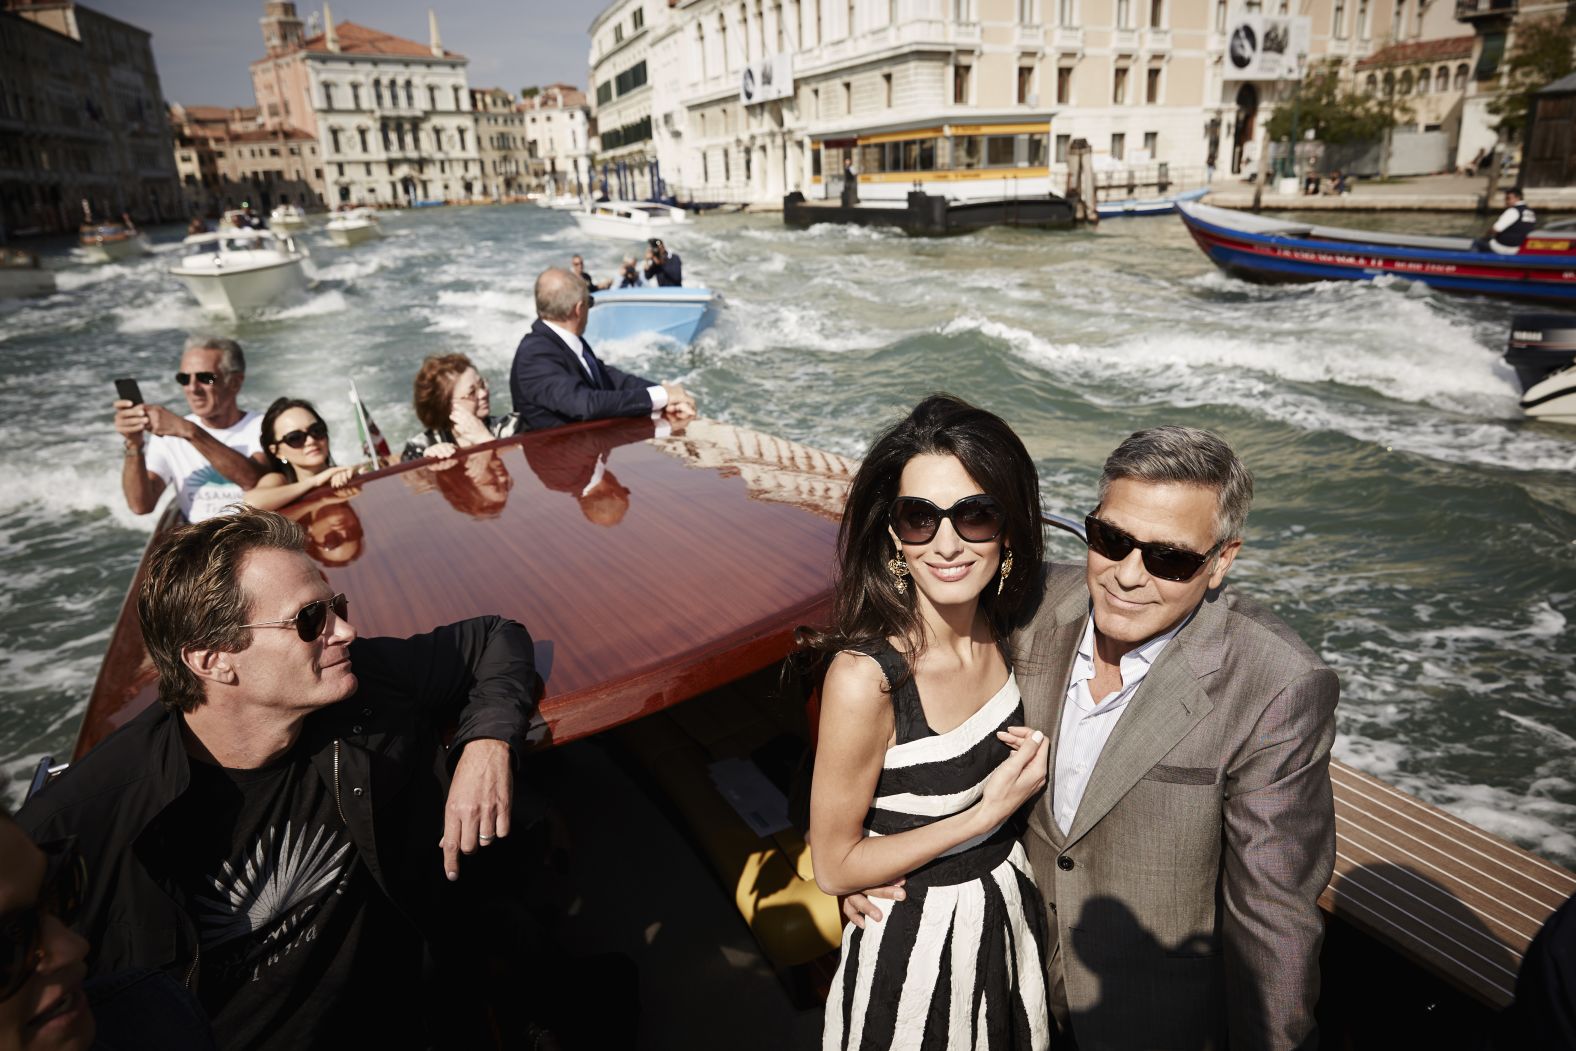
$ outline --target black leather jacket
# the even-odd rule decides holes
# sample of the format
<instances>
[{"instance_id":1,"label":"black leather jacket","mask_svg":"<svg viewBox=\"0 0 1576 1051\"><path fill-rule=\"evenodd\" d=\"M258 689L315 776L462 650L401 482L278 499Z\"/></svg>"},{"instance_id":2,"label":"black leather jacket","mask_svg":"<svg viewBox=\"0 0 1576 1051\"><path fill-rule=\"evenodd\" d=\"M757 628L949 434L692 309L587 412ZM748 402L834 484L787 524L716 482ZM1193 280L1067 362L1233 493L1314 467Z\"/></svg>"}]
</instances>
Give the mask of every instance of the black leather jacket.
<instances>
[{"instance_id":1,"label":"black leather jacket","mask_svg":"<svg viewBox=\"0 0 1576 1051\"><path fill-rule=\"evenodd\" d=\"M307 716L301 738L311 762L333 793L356 848L376 882L424 938L445 883L438 849L447 777L465 744L477 739L500 739L520 757L538 688L531 637L519 623L493 616L458 622L409 639L365 638L352 642L349 655L359 685L353 697ZM117 731L26 804L16 818L36 843L75 836L89 866L89 884L79 929L93 946L88 961L91 976L136 968L165 969L194 992L202 978L198 935L174 875L162 864L183 832L162 817L190 786L190 768L177 717L155 704ZM444 761L439 763L442 731L456 727Z\"/></svg>"}]
</instances>

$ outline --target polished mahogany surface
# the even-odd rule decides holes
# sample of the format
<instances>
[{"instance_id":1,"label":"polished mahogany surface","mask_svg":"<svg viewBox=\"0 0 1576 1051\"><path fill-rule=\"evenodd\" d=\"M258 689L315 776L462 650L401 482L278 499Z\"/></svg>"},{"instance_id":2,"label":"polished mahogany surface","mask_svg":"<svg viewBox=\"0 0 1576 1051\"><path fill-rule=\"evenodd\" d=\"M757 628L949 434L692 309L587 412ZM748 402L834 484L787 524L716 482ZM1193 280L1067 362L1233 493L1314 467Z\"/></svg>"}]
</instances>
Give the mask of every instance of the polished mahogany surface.
<instances>
[{"instance_id":1,"label":"polished mahogany surface","mask_svg":"<svg viewBox=\"0 0 1576 1051\"><path fill-rule=\"evenodd\" d=\"M535 641L546 690L533 740L556 744L602 731L704 692L777 660L791 650L793 628L828 615L838 519L854 465L843 458L715 421L693 420L683 433L657 437L651 420L590 422L466 449L446 471L406 463L370 474L349 500L324 500L320 490L286 511L307 527L310 548L335 590L348 594L353 624L361 634L405 636L462 618L496 612L524 623ZM124 608L80 732L78 756L156 698L154 681L131 602Z\"/></svg>"}]
</instances>

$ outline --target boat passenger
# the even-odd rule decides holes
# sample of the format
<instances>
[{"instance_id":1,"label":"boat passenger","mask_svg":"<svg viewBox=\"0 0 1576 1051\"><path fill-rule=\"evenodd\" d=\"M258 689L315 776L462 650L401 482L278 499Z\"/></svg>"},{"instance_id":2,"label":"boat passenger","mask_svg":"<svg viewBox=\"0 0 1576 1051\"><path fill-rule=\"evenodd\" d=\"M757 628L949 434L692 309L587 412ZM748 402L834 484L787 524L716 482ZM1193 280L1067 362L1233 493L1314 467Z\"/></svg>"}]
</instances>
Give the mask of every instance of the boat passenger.
<instances>
[{"instance_id":1,"label":"boat passenger","mask_svg":"<svg viewBox=\"0 0 1576 1051\"><path fill-rule=\"evenodd\" d=\"M604 290L611 287L612 281L607 281L597 285L591 274L584 269L583 257L577 254L571 257L571 270L585 281L588 287L595 291Z\"/></svg>"},{"instance_id":2,"label":"boat passenger","mask_svg":"<svg viewBox=\"0 0 1576 1051\"><path fill-rule=\"evenodd\" d=\"M355 466L336 466L331 455L327 424L309 401L279 397L272 403L264 415L261 431L270 469L244 497L248 505L266 510L275 510L284 507L315 488L326 485L337 491L344 491L358 472Z\"/></svg>"},{"instance_id":3,"label":"boat passenger","mask_svg":"<svg viewBox=\"0 0 1576 1051\"><path fill-rule=\"evenodd\" d=\"M695 416L695 400L679 382L657 383L602 363L582 337L592 300L587 284L571 272L553 267L540 274L535 285L535 302L539 317L517 347L511 371L510 387L514 407L529 430L587 420L660 414L670 420L685 420Z\"/></svg>"},{"instance_id":4,"label":"boat passenger","mask_svg":"<svg viewBox=\"0 0 1576 1051\"><path fill-rule=\"evenodd\" d=\"M644 275L648 282L663 287L682 287L682 267L681 258L676 254L669 251L662 240L658 238L653 238L649 241L645 259L645 268Z\"/></svg>"},{"instance_id":5,"label":"boat passenger","mask_svg":"<svg viewBox=\"0 0 1576 1051\"><path fill-rule=\"evenodd\" d=\"M830 895L905 879L905 900L889 902L883 929L849 924L826 1012L823 1047L1048 1048L1051 1035L1045 968L1050 930L1017 825L1019 810L1046 785L1050 737L1027 726L1009 634L1038 589L1043 548L1036 466L1020 440L1000 418L943 394L928 398L876 439L850 485L840 534L833 626L807 639L833 657L824 678L810 817L816 882Z\"/></svg>"},{"instance_id":6,"label":"boat passenger","mask_svg":"<svg viewBox=\"0 0 1576 1051\"><path fill-rule=\"evenodd\" d=\"M1527 238L1536 229L1537 219L1535 212L1525 203L1521 187L1509 187L1504 193L1505 209L1492 226L1488 236L1474 241L1474 249L1478 251L1489 251L1503 255L1517 255Z\"/></svg>"},{"instance_id":7,"label":"boat passenger","mask_svg":"<svg viewBox=\"0 0 1576 1051\"><path fill-rule=\"evenodd\" d=\"M208 1023L192 995L162 971L134 971L84 982L89 943L69 928L79 910L91 864L70 841L35 845L0 805L0 1047L12 1051L113 1051L119 1047L158 1048L167 1051L212 1051L214 1044Z\"/></svg>"},{"instance_id":8,"label":"boat passenger","mask_svg":"<svg viewBox=\"0 0 1576 1051\"><path fill-rule=\"evenodd\" d=\"M633 256L626 255L623 259L621 267L618 287L621 289L628 288L643 287L644 281Z\"/></svg>"},{"instance_id":9,"label":"boat passenger","mask_svg":"<svg viewBox=\"0 0 1576 1051\"><path fill-rule=\"evenodd\" d=\"M413 404L416 416L427 430L408 440L401 454L402 462L427 457L442 459L453 456L456 450L518 433L522 428L518 412L495 417L490 411L490 395L487 381L481 377L468 356L456 353L425 358L414 380Z\"/></svg>"},{"instance_id":10,"label":"boat passenger","mask_svg":"<svg viewBox=\"0 0 1576 1051\"><path fill-rule=\"evenodd\" d=\"M454 952L454 940L477 934L457 924L440 873L458 880L461 859L509 834L513 778L539 685L530 637L522 626L494 615L467 620L406 639L356 637L346 596L335 593L305 551L301 527L276 513L247 508L163 535L149 551L138 596L139 622L158 680L159 699L32 798L17 819L41 843L74 836L93 865L78 926L93 946L87 968L91 976L135 967L166 970L196 991L221 1046L259 1048L484 1046L460 1035L484 1014L463 991L480 986L470 951Z\"/></svg>"},{"instance_id":11,"label":"boat passenger","mask_svg":"<svg viewBox=\"0 0 1576 1051\"><path fill-rule=\"evenodd\" d=\"M1089 549L1083 566L1051 565L1032 619L1011 637L1012 650L1036 656L1020 679L1029 724L1053 735L1052 786L1029 810L1024 842L1054 924L1049 985L1055 1028L1075 1046L1296 1049L1318 1046L1319 955L1325 926L1317 901L1333 873L1336 828L1329 765L1339 687L1335 673L1272 613L1226 586L1252 498L1252 476L1227 444L1209 431L1162 426L1132 434L1105 460L1097 507L1085 520ZM856 894L844 908L858 914L868 902Z\"/></svg>"},{"instance_id":12,"label":"boat passenger","mask_svg":"<svg viewBox=\"0 0 1576 1051\"><path fill-rule=\"evenodd\" d=\"M343 500L315 501L305 509L291 509L290 516L302 526L306 533L305 550L310 557L324 566L343 566L355 561L362 552L363 530L360 520L352 504Z\"/></svg>"},{"instance_id":13,"label":"boat passenger","mask_svg":"<svg viewBox=\"0 0 1576 1051\"><path fill-rule=\"evenodd\" d=\"M241 502L243 491L254 487L265 470L266 458L260 442L261 413L239 409L238 398L245 376L245 360L240 344L228 338L193 336L187 340L175 378L192 412L181 418L157 404L137 404L125 399L115 400L115 428L124 441L125 451L121 480L126 503L135 515L152 512L166 486L173 483L182 512L188 521L199 522Z\"/></svg>"}]
</instances>

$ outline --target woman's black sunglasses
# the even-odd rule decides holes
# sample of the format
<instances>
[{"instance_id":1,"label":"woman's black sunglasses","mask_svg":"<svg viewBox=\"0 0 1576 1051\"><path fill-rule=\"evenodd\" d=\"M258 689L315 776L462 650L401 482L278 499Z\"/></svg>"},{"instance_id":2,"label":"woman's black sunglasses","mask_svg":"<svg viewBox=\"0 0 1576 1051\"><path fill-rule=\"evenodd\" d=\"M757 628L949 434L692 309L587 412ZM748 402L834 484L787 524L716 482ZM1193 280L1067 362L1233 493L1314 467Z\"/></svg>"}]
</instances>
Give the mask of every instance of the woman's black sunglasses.
<instances>
[{"instance_id":1,"label":"woman's black sunglasses","mask_svg":"<svg viewBox=\"0 0 1576 1051\"><path fill-rule=\"evenodd\" d=\"M1167 545L1143 542L1090 514L1085 520L1087 546L1105 559L1120 562L1136 548L1140 551L1144 567L1151 576L1174 582L1186 581L1192 578L1225 541L1219 541L1203 554Z\"/></svg>"},{"instance_id":2,"label":"woman's black sunglasses","mask_svg":"<svg viewBox=\"0 0 1576 1051\"><path fill-rule=\"evenodd\" d=\"M899 497L894 500L889 516L890 524L900 543L914 545L927 544L934 538L943 519L951 519L954 529L962 540L973 543L985 543L996 539L1005 527L1005 513L996 499L986 494L978 494L958 500L945 511L929 500L916 497Z\"/></svg>"},{"instance_id":3,"label":"woman's black sunglasses","mask_svg":"<svg viewBox=\"0 0 1576 1051\"><path fill-rule=\"evenodd\" d=\"M44 961L44 914L49 913L68 926L76 920L84 901L87 883L86 865L73 840L43 846L46 857L46 872L35 903L0 915L0 1002L16 995Z\"/></svg>"},{"instance_id":4,"label":"woman's black sunglasses","mask_svg":"<svg viewBox=\"0 0 1576 1051\"><path fill-rule=\"evenodd\" d=\"M243 628L294 626L302 641L311 642L322 636L326 626L328 612L331 608L335 616L342 620L348 619L348 598L341 592L326 600L317 600L302 607L294 617L283 620L245 624L239 626Z\"/></svg>"},{"instance_id":5,"label":"woman's black sunglasses","mask_svg":"<svg viewBox=\"0 0 1576 1051\"><path fill-rule=\"evenodd\" d=\"M309 438L314 438L320 441L327 441L328 431L326 424L318 420L303 430L294 430L278 438L276 444L283 444L295 449L302 449Z\"/></svg>"}]
</instances>

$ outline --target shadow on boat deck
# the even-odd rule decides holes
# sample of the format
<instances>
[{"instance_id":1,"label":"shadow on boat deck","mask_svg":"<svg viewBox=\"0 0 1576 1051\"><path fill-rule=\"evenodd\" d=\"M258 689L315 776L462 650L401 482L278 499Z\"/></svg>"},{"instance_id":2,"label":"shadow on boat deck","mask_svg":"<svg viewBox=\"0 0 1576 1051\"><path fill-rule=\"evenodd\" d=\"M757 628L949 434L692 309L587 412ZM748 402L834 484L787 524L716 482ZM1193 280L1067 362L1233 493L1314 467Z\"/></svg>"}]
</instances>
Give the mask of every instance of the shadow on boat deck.
<instances>
[{"instance_id":1,"label":"shadow on boat deck","mask_svg":"<svg viewBox=\"0 0 1576 1051\"><path fill-rule=\"evenodd\" d=\"M822 1009L795 1009L783 984L759 951L740 914L689 841L600 741L588 740L555 749L557 767L548 790L551 802L569 828L572 844L568 882L573 891L562 933L564 944L577 955L622 952L636 964L640 977L639 1048L645 1051L750 1047L759 1051L795 1051L819 1047Z\"/></svg>"}]
</instances>

